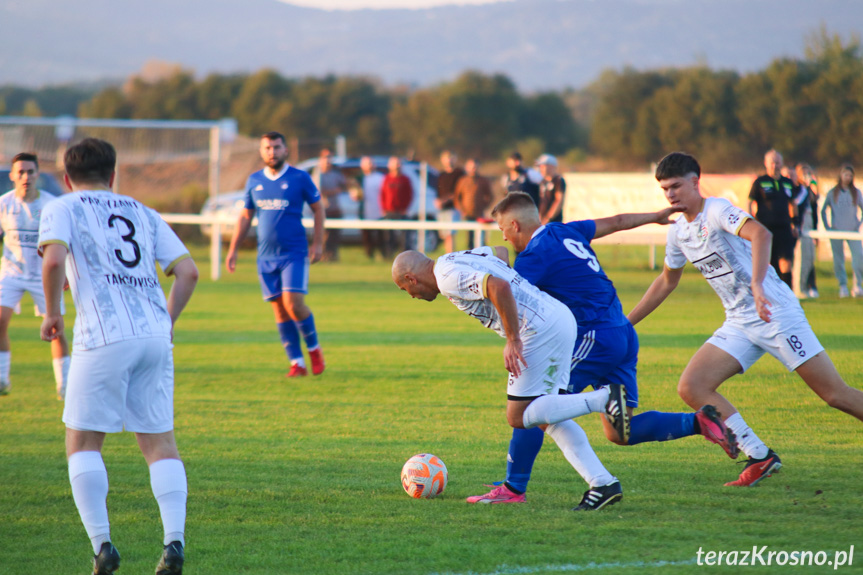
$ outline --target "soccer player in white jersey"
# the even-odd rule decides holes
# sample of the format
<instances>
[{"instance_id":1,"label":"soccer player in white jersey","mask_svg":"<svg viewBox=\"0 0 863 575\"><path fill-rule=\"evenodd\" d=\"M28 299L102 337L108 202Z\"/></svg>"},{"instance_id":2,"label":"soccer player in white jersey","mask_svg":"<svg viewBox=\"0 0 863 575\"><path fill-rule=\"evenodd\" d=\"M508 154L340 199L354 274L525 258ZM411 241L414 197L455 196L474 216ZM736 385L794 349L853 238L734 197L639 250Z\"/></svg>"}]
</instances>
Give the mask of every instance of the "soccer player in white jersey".
<instances>
[{"instance_id":1,"label":"soccer player in white jersey","mask_svg":"<svg viewBox=\"0 0 863 575\"><path fill-rule=\"evenodd\" d=\"M577 329L576 320L565 305L534 287L504 262L498 248L484 248L446 254L435 261L416 251L406 251L397 256L392 266L392 277L397 286L414 298L432 301L441 293L457 307L506 339L503 356L508 373L506 418L513 428L541 427L558 444L567 459L591 487L575 510L596 510L623 499L619 481L607 471L593 451L584 432L572 419L588 413L604 411L623 438L628 436L629 422L625 407L625 393L621 385L614 384L596 391L572 395L561 395L569 381L569 366ZM597 487L603 487L603 501L585 504L585 498L592 497Z\"/></svg>"},{"instance_id":2,"label":"soccer player in white jersey","mask_svg":"<svg viewBox=\"0 0 863 575\"><path fill-rule=\"evenodd\" d=\"M0 232L3 236L3 253L0 265L0 396L9 393L10 387L11 347L8 332L9 325L15 308L20 302L25 292L30 294L40 315L45 315L45 298L42 285L41 264L37 251L38 230L40 215L45 205L55 197L37 188L39 168L37 155L29 153L20 153L12 158L10 178L15 188L0 197ZM61 332L51 345L57 395L58 399L63 400L70 361L68 344L65 335Z\"/></svg>"},{"instance_id":3,"label":"soccer player in white jersey","mask_svg":"<svg viewBox=\"0 0 863 575\"><path fill-rule=\"evenodd\" d=\"M721 198L704 198L700 192L700 167L695 157L677 151L662 158L654 173L670 204L684 208L682 216L669 228L664 269L628 316L634 326L659 306L678 285L686 260L692 262L719 296L727 313L725 322L691 359L678 384L678 391L682 399L693 408L713 404L725 418L725 424L737 436L739 447L750 458L739 479L725 484L733 486L752 486L781 468L780 458L757 437L731 403L716 391L722 383L747 369L766 352L777 358L790 371L795 371L814 392L831 406L863 420L863 392L846 384L814 334L794 294L770 265L771 233L747 213Z\"/></svg>"},{"instance_id":4,"label":"soccer player in white jersey","mask_svg":"<svg viewBox=\"0 0 863 575\"><path fill-rule=\"evenodd\" d=\"M64 329L59 307L64 281L68 278L77 313L74 328L74 345L63 419L65 425L69 475L73 496L94 551L94 575L112 574L119 567L120 557L111 540L107 508L108 478L101 451L106 433L132 431L149 466L151 488L159 507L164 530L162 555L155 571L159 575L183 573L187 482L173 432L173 326L192 295L199 273L185 246L157 213L129 197L112 194L116 156L113 145L90 137L69 148L65 153L66 183L72 191L47 205L41 216L39 246L43 254L43 274L47 311L41 330L42 339L52 341ZM167 301L158 278L155 263L159 263L167 276L175 276Z\"/></svg>"}]
</instances>

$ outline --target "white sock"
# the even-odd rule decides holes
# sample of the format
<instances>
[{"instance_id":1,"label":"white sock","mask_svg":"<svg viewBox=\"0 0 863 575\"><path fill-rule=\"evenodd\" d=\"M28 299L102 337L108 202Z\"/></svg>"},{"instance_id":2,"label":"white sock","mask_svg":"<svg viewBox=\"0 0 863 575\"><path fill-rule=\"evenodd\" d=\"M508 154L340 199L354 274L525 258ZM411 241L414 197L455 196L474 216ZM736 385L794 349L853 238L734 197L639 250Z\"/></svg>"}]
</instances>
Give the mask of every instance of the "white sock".
<instances>
[{"instance_id":1,"label":"white sock","mask_svg":"<svg viewBox=\"0 0 863 575\"><path fill-rule=\"evenodd\" d=\"M188 490L186 473L182 461L178 459L162 459L149 466L152 490L159 506L164 530L164 546L173 541L179 541L185 546L184 534L186 515L186 506Z\"/></svg>"},{"instance_id":2,"label":"white sock","mask_svg":"<svg viewBox=\"0 0 863 575\"><path fill-rule=\"evenodd\" d=\"M68 379L68 375L71 358L70 356L65 356L60 358L54 358L52 361L57 391L60 396L65 396L65 390Z\"/></svg>"},{"instance_id":3,"label":"white sock","mask_svg":"<svg viewBox=\"0 0 863 575\"><path fill-rule=\"evenodd\" d=\"M523 415L523 424L525 428L531 428L541 424L553 424L591 413L603 411L608 400L609 394L609 388L605 387L597 391L567 395L545 395L538 398L529 404Z\"/></svg>"},{"instance_id":4,"label":"white sock","mask_svg":"<svg viewBox=\"0 0 863 575\"><path fill-rule=\"evenodd\" d=\"M725 420L725 425L736 435L738 445L743 452L749 457L755 459L762 459L768 455L768 447L758 437L745 422L739 413L736 413Z\"/></svg>"},{"instance_id":5,"label":"white sock","mask_svg":"<svg viewBox=\"0 0 863 575\"><path fill-rule=\"evenodd\" d=\"M305 362L303 357L298 358L290 360L291 365L297 365L304 368L306 367Z\"/></svg>"},{"instance_id":6,"label":"white sock","mask_svg":"<svg viewBox=\"0 0 863 575\"><path fill-rule=\"evenodd\" d=\"M102 543L110 540L110 526L106 501L109 488L107 472L100 451L83 451L74 453L69 457L68 464L69 476L74 500L82 521L93 546L94 554L98 554Z\"/></svg>"},{"instance_id":7,"label":"white sock","mask_svg":"<svg viewBox=\"0 0 863 575\"><path fill-rule=\"evenodd\" d=\"M607 485L615 481L615 477L608 472L596 455L584 431L575 421L565 420L547 427L546 432L555 442L561 450L567 460L588 484L592 488Z\"/></svg>"},{"instance_id":8,"label":"white sock","mask_svg":"<svg viewBox=\"0 0 863 575\"><path fill-rule=\"evenodd\" d=\"M0 351L0 381L9 382L11 362L11 351L6 351L4 352Z\"/></svg>"}]
</instances>

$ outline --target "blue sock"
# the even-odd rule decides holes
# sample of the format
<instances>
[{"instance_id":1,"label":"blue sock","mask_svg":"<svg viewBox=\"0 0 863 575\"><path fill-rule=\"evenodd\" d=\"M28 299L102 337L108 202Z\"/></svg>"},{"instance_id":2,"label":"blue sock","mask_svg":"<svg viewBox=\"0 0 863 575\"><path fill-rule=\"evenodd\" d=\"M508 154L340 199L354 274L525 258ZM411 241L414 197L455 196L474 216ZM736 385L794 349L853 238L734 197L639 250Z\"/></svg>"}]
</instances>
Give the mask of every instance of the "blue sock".
<instances>
[{"instance_id":1,"label":"blue sock","mask_svg":"<svg viewBox=\"0 0 863 575\"><path fill-rule=\"evenodd\" d=\"M318 347L318 340L313 316L311 313L307 318L301 321L295 322L306 343L308 349L312 350Z\"/></svg>"},{"instance_id":2,"label":"blue sock","mask_svg":"<svg viewBox=\"0 0 863 575\"><path fill-rule=\"evenodd\" d=\"M541 448L545 433L538 427L528 429L514 429L507 459L507 468L506 483L512 488L521 492L526 491L534 462Z\"/></svg>"},{"instance_id":3,"label":"blue sock","mask_svg":"<svg viewBox=\"0 0 863 575\"><path fill-rule=\"evenodd\" d=\"M288 357L291 362L304 359L301 346L300 337L296 324L291 319L285 322L276 323L277 328Z\"/></svg>"},{"instance_id":4,"label":"blue sock","mask_svg":"<svg viewBox=\"0 0 863 575\"><path fill-rule=\"evenodd\" d=\"M694 435L695 413L669 413L653 411L648 411L637 415L632 418L629 444L634 445L640 443L654 441L661 442Z\"/></svg>"}]
</instances>

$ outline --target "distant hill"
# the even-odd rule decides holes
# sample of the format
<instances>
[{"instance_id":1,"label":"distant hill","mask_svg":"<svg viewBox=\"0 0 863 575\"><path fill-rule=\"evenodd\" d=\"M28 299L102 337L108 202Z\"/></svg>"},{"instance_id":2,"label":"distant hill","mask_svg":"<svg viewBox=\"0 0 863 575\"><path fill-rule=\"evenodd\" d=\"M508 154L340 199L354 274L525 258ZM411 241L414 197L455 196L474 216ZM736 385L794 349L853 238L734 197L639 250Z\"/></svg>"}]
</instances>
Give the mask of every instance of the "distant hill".
<instances>
[{"instance_id":1,"label":"distant hill","mask_svg":"<svg viewBox=\"0 0 863 575\"><path fill-rule=\"evenodd\" d=\"M505 73L525 91L581 87L596 79L602 70L630 65L640 69L701 64L745 72L764 68L774 57L803 55L804 38L822 24L847 38L863 26L863 1L850 0L524 0L487 5L410 10L325 11L294 6L274 0L150 0L146 2L26 0L0 1L0 83L32 86L127 77L150 59L178 62L202 75L211 72L247 72L269 67L289 76L322 75L326 73L374 75L388 84L425 85L451 79L466 68Z\"/></svg>"}]
</instances>

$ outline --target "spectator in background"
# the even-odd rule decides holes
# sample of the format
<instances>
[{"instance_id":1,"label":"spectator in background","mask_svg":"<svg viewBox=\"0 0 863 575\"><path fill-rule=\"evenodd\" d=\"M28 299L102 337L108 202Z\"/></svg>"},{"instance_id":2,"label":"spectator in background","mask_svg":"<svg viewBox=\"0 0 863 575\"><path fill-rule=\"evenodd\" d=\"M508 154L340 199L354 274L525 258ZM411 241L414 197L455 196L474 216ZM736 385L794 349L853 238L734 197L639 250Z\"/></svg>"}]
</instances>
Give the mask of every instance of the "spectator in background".
<instances>
[{"instance_id":1,"label":"spectator in background","mask_svg":"<svg viewBox=\"0 0 863 575\"><path fill-rule=\"evenodd\" d=\"M863 194L854 184L854 168L849 164L844 164L840 170L837 185L827 193L821 212L821 216L827 230L853 232L859 231L861 220L857 213L863 213ZM847 273L845 267L844 241L848 243L851 254L854 277L853 297L863 297L863 245L860 240L851 240L831 239L835 275L839 283L839 298L849 297ZM831 218L826 215L829 209Z\"/></svg>"},{"instance_id":2,"label":"spectator in background","mask_svg":"<svg viewBox=\"0 0 863 575\"><path fill-rule=\"evenodd\" d=\"M783 160L781 155L778 151L771 149L765 154L764 163L767 173L760 176L753 182L749 196L749 211L755 218L759 222L772 233L771 263L784 283L792 288L792 266L796 232L793 226L793 221L796 213L793 201L795 186L790 179L781 175Z\"/></svg>"},{"instance_id":3,"label":"spectator in background","mask_svg":"<svg viewBox=\"0 0 863 575\"><path fill-rule=\"evenodd\" d=\"M392 220L407 220L407 211L413 199L414 191L409 178L401 172L401 161L397 156L391 156L388 161L388 172L383 181L380 193L380 207L383 213L383 219ZM396 230L384 230L384 246L386 251L385 256L390 257L395 249L399 252L404 251L404 233Z\"/></svg>"},{"instance_id":4,"label":"spectator in background","mask_svg":"<svg viewBox=\"0 0 863 575\"><path fill-rule=\"evenodd\" d=\"M380 193L384 179L384 175L376 170L374 160L368 156L361 157L360 165L362 173L361 179L362 191L362 197L360 201L360 218L367 220L380 220L382 215L380 203ZM383 240L383 230L375 229L361 229L361 235L364 248L369 259L373 259L376 248L383 256L385 252Z\"/></svg>"},{"instance_id":5,"label":"spectator in background","mask_svg":"<svg viewBox=\"0 0 863 575\"><path fill-rule=\"evenodd\" d=\"M456 222L461 219L459 211L455 208L453 198L458 181L465 175L465 170L457 165L457 155L445 149L440 156L442 170L439 175L437 184L438 196L435 201L438 212L438 222ZM439 232L444 241L444 248L447 253L454 251L454 241L456 232L452 230L443 230Z\"/></svg>"},{"instance_id":6,"label":"spectator in background","mask_svg":"<svg viewBox=\"0 0 863 575\"><path fill-rule=\"evenodd\" d=\"M454 206L462 215L464 221L476 221L484 216L492 201L492 194L491 185L488 179L478 173L479 163L475 158L469 158L465 164L465 174L456 184L454 196ZM468 250L474 246L474 232L470 231L468 237ZM484 234L480 231L480 245L484 244Z\"/></svg>"},{"instance_id":7,"label":"spectator in background","mask_svg":"<svg viewBox=\"0 0 863 575\"><path fill-rule=\"evenodd\" d=\"M344 217L340 202L340 195L347 191L347 181L343 174L332 165L331 151L325 148L321 150L319 160L318 187L324 200L325 214L326 219L340 219ZM323 260L337 262L339 258L339 250L341 235L341 229L326 229Z\"/></svg>"},{"instance_id":8,"label":"spectator in background","mask_svg":"<svg viewBox=\"0 0 863 575\"><path fill-rule=\"evenodd\" d=\"M818 194L817 183L811 167L804 163L797 163L795 171L798 193L794 199L797 209L800 232L794 254L793 281L793 288L799 299L817 298L818 294L815 279L815 260L817 240L804 235L818 228Z\"/></svg>"},{"instance_id":9,"label":"spectator in background","mask_svg":"<svg viewBox=\"0 0 863 575\"><path fill-rule=\"evenodd\" d=\"M521 154L516 150L507 158L506 163L508 170L507 174L504 176L502 184L506 193L517 192L522 192L528 194L533 200L538 207L540 203L539 190L539 186L542 176L535 170L529 170L523 167Z\"/></svg>"},{"instance_id":10,"label":"spectator in background","mask_svg":"<svg viewBox=\"0 0 863 575\"><path fill-rule=\"evenodd\" d=\"M566 185L565 181L557 172L558 161L553 155L543 154L536 160L536 165L543 179L539 185L539 208L540 220L543 225L552 222L562 222L562 215Z\"/></svg>"}]
</instances>

